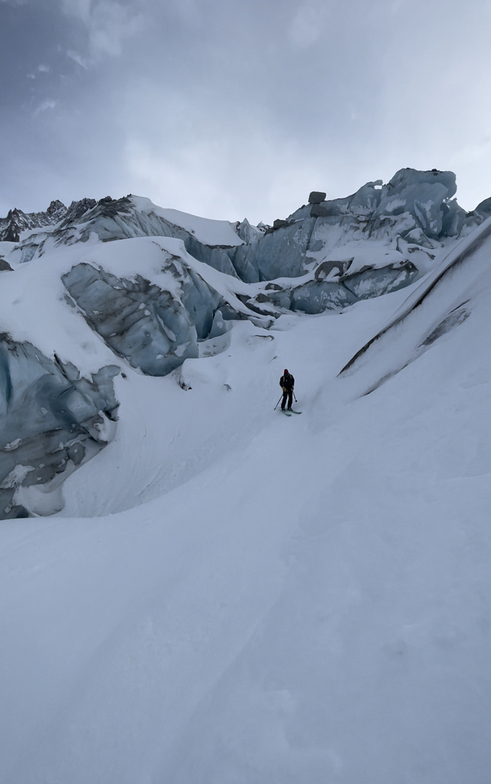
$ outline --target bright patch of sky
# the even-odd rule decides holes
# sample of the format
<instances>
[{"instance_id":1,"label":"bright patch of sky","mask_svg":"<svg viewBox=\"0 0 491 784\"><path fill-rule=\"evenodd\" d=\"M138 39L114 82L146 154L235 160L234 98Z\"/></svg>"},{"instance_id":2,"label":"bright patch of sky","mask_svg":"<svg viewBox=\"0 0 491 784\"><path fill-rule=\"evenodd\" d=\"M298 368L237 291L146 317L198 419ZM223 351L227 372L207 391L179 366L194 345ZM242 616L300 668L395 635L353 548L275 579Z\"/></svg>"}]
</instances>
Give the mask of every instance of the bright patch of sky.
<instances>
[{"instance_id":1,"label":"bright patch of sky","mask_svg":"<svg viewBox=\"0 0 491 784\"><path fill-rule=\"evenodd\" d=\"M57 0L0 0L0 42L5 66L1 87L2 181L0 216L14 206L29 212L44 209L56 197L68 204L74 199L133 193L150 198L156 204L217 219L273 222L276 217L285 217L307 200L310 190L325 190L331 198L349 195L370 179L388 180L400 167L452 169L457 174L459 204L470 210L490 195L491 167L490 145L491 107L486 99L491 58L488 30L491 19L488 0L475 0L464 15L459 1L419 0L355 0L351 2L311 0L275 2L212 0L204 6L194 0Z\"/></svg>"}]
</instances>

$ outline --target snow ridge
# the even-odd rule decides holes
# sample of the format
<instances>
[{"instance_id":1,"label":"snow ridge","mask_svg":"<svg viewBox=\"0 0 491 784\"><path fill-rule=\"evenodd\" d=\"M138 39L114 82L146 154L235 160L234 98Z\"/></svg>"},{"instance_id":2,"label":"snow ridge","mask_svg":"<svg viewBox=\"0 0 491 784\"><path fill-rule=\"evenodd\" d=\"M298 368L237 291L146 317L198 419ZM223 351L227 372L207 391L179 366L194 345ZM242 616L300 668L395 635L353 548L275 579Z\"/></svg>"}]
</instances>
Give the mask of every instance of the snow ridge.
<instances>
[{"instance_id":1,"label":"snow ridge","mask_svg":"<svg viewBox=\"0 0 491 784\"><path fill-rule=\"evenodd\" d=\"M57 244L57 229L31 234L32 261L19 259L25 244L3 243L7 264L0 288L2 459L11 461L1 483L32 519L4 519L0 527L0 755L3 780L17 784L139 784L167 782L174 784L361 784L489 784L491 696L490 398L491 238L489 220L471 233L425 246L436 257L405 287L311 315L262 300L261 295L360 273L362 252L336 258L342 226L334 226L333 252L306 262L305 279L249 282L196 258L180 236L130 236L103 242L95 230L82 242L83 220ZM173 342L180 332L170 318L199 333L197 352L165 375L146 375L134 357L151 355L152 340ZM122 207L109 202L83 211L102 231L140 226L130 199ZM293 372L302 416L286 418L274 411L284 367ZM57 483L79 459L82 448L97 450L63 482L64 509L55 513L50 484L36 481L45 471ZM381 195L375 185L350 204L374 209ZM120 321L132 352L114 350ZM51 442L51 451L36 450L41 436ZM403 208L394 192L388 202L393 210ZM286 226L264 235L291 236ZM399 227L410 219L393 214Z\"/></svg>"}]
</instances>

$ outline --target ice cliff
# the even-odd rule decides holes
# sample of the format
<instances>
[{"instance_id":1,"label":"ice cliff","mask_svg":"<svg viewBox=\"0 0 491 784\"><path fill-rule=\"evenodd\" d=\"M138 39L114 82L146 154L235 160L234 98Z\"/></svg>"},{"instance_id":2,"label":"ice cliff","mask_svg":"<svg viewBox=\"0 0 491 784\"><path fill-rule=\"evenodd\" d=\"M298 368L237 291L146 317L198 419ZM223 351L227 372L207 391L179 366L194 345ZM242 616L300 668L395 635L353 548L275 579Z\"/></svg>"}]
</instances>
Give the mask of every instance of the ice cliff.
<instances>
[{"instance_id":1,"label":"ice cliff","mask_svg":"<svg viewBox=\"0 0 491 784\"><path fill-rule=\"evenodd\" d=\"M63 363L57 356L50 360L28 342L18 343L4 333L0 338L0 412L1 420L0 479L0 506L2 518L25 517L30 507L43 514L50 514L62 508L63 503L56 491L66 476L105 446L109 440L113 424L117 417L118 404L114 395L112 377L120 371L118 366L106 366L89 379L81 377L77 369L69 363Z\"/></svg>"},{"instance_id":2,"label":"ice cliff","mask_svg":"<svg viewBox=\"0 0 491 784\"><path fill-rule=\"evenodd\" d=\"M45 213L26 214L16 209L0 220L0 271L2 275L0 342L0 518L52 513L62 505L55 491L68 474L110 442L117 417L118 404L111 379L129 366L149 376L167 376L187 359L199 357L202 343L222 337L222 348L235 319L248 319L267 328L286 311L316 314L326 310L339 311L359 301L402 288L432 271L458 240L471 235L491 213L491 198L483 202L471 213L466 213L455 200L455 175L449 172L403 169L386 184L371 181L347 198L327 200L325 192L313 191L307 203L285 219L277 219L272 226L252 226L247 222L211 221L158 207L142 197L87 199L66 206L54 200ZM52 297L61 320L56 329L66 333L65 314L70 314L73 343L66 339L60 349L58 335L38 346L44 327L31 313L36 296ZM80 346L88 345L95 335L103 347L98 366L81 366ZM35 289L49 268L54 288L38 296Z\"/></svg>"}]
</instances>

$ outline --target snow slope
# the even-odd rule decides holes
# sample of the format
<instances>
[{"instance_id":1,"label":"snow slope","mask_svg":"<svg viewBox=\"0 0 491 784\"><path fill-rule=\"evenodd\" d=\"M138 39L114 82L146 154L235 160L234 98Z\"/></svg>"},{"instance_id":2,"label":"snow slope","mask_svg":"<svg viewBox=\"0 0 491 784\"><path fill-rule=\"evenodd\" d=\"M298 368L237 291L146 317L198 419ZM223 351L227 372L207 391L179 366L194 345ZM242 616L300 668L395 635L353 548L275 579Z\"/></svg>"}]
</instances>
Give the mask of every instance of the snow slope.
<instances>
[{"instance_id":1,"label":"snow slope","mask_svg":"<svg viewBox=\"0 0 491 784\"><path fill-rule=\"evenodd\" d=\"M235 229L237 225L228 221L208 219L193 215L174 209L157 207L150 199L133 195L131 199L136 208L143 212L156 214L173 224L181 227L193 234L201 242L208 245L234 246L243 243Z\"/></svg>"},{"instance_id":2,"label":"snow slope","mask_svg":"<svg viewBox=\"0 0 491 784\"><path fill-rule=\"evenodd\" d=\"M491 717L490 505L490 240L469 252L456 273L436 279L424 307L415 307L419 286L354 305L340 315L282 316L270 331L239 321L230 333L201 347L202 355L165 378L150 379L127 367L115 381L121 416L114 442L65 482L66 507L62 516L2 522L0 564L0 753L2 780L22 784L299 784L488 784L491 759L488 728ZM272 410L280 393L278 379L285 366L295 375L300 416L287 418ZM419 349L452 308L466 300L467 312ZM94 337L78 353L105 361L107 349ZM368 339L385 332L346 373L338 374ZM71 312L66 323L73 333L86 336L83 320ZM404 321L408 324L408 342L400 344Z\"/></svg>"}]
</instances>

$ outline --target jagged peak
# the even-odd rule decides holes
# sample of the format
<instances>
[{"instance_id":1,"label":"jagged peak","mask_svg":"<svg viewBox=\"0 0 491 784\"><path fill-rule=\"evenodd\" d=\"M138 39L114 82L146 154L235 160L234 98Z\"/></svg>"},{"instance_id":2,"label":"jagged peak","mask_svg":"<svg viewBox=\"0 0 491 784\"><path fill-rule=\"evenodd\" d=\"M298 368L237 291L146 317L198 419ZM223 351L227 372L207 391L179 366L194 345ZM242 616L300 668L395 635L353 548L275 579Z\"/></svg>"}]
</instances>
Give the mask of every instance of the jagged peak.
<instances>
[{"instance_id":1,"label":"jagged peak","mask_svg":"<svg viewBox=\"0 0 491 784\"><path fill-rule=\"evenodd\" d=\"M0 231L0 241L20 242L20 236L23 231L54 225L61 220L66 212L66 207L60 200L53 200L45 212L27 213L17 208L10 209L5 219L0 219L0 227L4 227Z\"/></svg>"},{"instance_id":2,"label":"jagged peak","mask_svg":"<svg viewBox=\"0 0 491 784\"><path fill-rule=\"evenodd\" d=\"M46 211L49 215L52 215L61 211L66 211L66 206L59 200L52 200Z\"/></svg>"}]
</instances>

